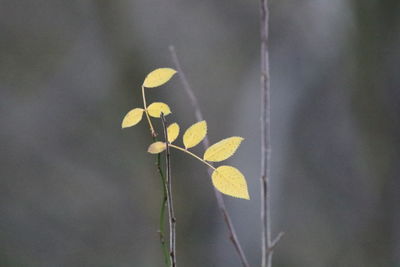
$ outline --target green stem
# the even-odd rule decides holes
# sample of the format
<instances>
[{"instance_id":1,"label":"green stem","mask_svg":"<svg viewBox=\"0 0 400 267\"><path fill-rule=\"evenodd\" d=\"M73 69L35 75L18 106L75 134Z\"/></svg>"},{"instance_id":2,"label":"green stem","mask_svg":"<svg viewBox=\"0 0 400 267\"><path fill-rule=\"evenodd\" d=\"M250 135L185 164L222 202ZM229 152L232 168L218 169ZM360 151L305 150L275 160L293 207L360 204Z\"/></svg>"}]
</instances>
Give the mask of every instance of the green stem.
<instances>
[{"instance_id":1,"label":"green stem","mask_svg":"<svg viewBox=\"0 0 400 267\"><path fill-rule=\"evenodd\" d=\"M156 163L158 171L160 175L163 190L163 194L160 212L159 231L160 237L160 241L164 257L164 260L167 267L171 266L169 254L169 250L165 241L164 234L165 211L167 198L167 194L165 186L166 186L166 181L164 173L161 167L161 154L158 154L156 158ZM149 124L152 138L154 142L158 141L156 137L157 135L153 126L150 118L148 113L146 100L145 93L145 88L146 87L142 86L142 94L144 110Z\"/></svg>"},{"instance_id":2,"label":"green stem","mask_svg":"<svg viewBox=\"0 0 400 267\"><path fill-rule=\"evenodd\" d=\"M167 245L165 241L164 234L165 211L167 198L166 193L165 183L166 183L165 177L163 171L161 167L161 154L159 154L158 153L156 162L158 171L160 175L162 184L163 192L162 202L161 207L160 213L159 230L161 246L163 251L164 257L165 262L166 266L170 266L170 259ZM153 138L154 141L156 141L156 138Z\"/></svg>"}]
</instances>

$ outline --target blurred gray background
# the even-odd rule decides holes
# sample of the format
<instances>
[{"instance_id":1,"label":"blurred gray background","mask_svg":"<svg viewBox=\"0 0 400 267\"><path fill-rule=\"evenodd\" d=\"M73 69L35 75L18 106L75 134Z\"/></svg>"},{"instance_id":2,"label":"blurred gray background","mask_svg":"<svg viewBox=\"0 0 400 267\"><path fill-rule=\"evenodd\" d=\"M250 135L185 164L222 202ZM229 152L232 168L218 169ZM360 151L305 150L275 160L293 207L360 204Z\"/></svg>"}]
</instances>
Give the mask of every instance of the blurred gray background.
<instances>
[{"instance_id":1,"label":"blurred gray background","mask_svg":"<svg viewBox=\"0 0 400 267\"><path fill-rule=\"evenodd\" d=\"M120 129L121 120L128 110L141 105L140 86L146 74L157 67L173 67L167 46L175 45L183 67L197 96L209 126L209 137L212 143L235 134L246 138L236 155L225 163L239 167L248 180L251 201L225 198L243 246L252 266L260 266L259 178L260 164L259 105L259 1L229 0L128 0L100 1L0 0L0 266L164 266L157 232L161 197L161 184L154 165L154 156L145 152L151 141L146 123L124 130ZM274 255L274 266L325 267L385 267L400 266L400 0L271 0L271 38L273 171L272 184L273 232L287 232ZM172 158L177 225L178 262L180 266L240 266L217 207L205 166L178 151L173 151ZM167 120L178 122L183 129L195 122L194 112L177 77L165 86L148 91L149 101L167 101L173 112ZM193 150L202 153L200 147Z\"/></svg>"}]
</instances>

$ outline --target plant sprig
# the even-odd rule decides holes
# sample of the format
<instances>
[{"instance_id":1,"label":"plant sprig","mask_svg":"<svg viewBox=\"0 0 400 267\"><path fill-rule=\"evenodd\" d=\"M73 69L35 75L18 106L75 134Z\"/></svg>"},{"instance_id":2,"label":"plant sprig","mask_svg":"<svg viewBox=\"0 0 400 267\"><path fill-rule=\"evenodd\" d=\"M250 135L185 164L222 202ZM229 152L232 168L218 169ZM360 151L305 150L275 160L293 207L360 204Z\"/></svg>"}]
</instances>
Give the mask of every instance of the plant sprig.
<instances>
[{"instance_id":1,"label":"plant sprig","mask_svg":"<svg viewBox=\"0 0 400 267\"><path fill-rule=\"evenodd\" d=\"M193 157L214 170L212 174L212 183L221 193L238 198L249 199L246 180L241 172L237 169L231 166L221 166L216 168L207 161L214 162L222 161L233 155L243 140L243 137L232 137L224 139L209 147L205 152L202 158L187 149L195 146L202 141L206 133L207 125L205 121L201 121L188 128L183 137L184 148L171 143L175 140L168 140L170 147L181 151ZM166 148L166 143L162 142L155 142L149 146L148 151L149 153L156 154L163 152ZM170 126L166 129L169 130Z\"/></svg>"},{"instance_id":2,"label":"plant sprig","mask_svg":"<svg viewBox=\"0 0 400 267\"><path fill-rule=\"evenodd\" d=\"M169 148L173 148L181 151L195 158L213 170L211 175L212 183L217 190L222 193L233 197L245 199L250 199L246 180L243 174L239 170L234 167L226 165L220 166L216 168L208 162L219 162L227 159L233 155L240 145L244 138L235 136L224 139L207 148L202 157L198 156L188 149L194 147L204 140L207 134L207 125L206 121L200 121L190 126L185 132L183 136L183 147L172 144L178 137L180 130L178 123L173 123L166 127L165 122L165 116L171 114L171 110L167 104L162 102L154 102L148 105L146 100L145 89L157 87L162 85L169 81L174 75L176 71L170 68L160 68L153 71L147 75L141 87L143 103L143 108L135 108L129 111L122 120L122 128L132 127L141 121L145 113L153 139L153 143L148 147L148 152L152 154L157 154L157 165L163 184L163 197L160 218L160 240L167 266L175 266L176 262L175 253L175 229L175 219L169 208L170 240L170 252L167 256L167 249L164 237L164 224L165 205L172 206L171 183L170 178L164 176L160 163L160 153L166 150L168 167L170 166L169 156ZM162 119L165 138L164 142L157 140L157 134L150 117ZM170 169L167 169L167 173L170 177Z\"/></svg>"},{"instance_id":3,"label":"plant sprig","mask_svg":"<svg viewBox=\"0 0 400 267\"><path fill-rule=\"evenodd\" d=\"M168 132L170 147L177 149L195 158L213 169L212 180L214 187L222 193L233 197L245 199L250 199L246 181L244 175L237 169L231 166L224 165L216 168L207 162L219 162L227 159L233 155L244 139L236 136L224 139L209 147L205 152L202 158L192 153L188 149L196 146L204 139L207 133L207 125L206 121L201 121L194 124L187 129L183 136L183 141L184 147L180 147L172 144L179 135L180 127L176 122L167 127ZM128 112L124 118L122 124L122 129L133 126L140 122L144 113L145 113L150 127L151 135L156 136L155 130L150 117L160 118L161 114L165 116L171 113L169 106L162 102L155 102L147 106L145 94L145 88L152 88L160 86L169 81L176 72L176 71L170 68L160 68L153 71L147 75L142 86L142 93L144 109L136 108ZM156 141L149 145L148 152L152 154L157 154L163 152L166 148L166 142Z\"/></svg>"}]
</instances>

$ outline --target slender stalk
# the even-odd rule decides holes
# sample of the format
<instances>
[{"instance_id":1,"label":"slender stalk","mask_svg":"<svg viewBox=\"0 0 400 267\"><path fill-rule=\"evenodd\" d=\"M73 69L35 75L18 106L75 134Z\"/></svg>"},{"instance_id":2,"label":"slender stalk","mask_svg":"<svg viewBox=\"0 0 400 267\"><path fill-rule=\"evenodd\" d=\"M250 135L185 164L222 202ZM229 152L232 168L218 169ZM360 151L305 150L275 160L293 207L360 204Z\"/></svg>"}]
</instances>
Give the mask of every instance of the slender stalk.
<instances>
[{"instance_id":1,"label":"slender stalk","mask_svg":"<svg viewBox=\"0 0 400 267\"><path fill-rule=\"evenodd\" d=\"M262 267L271 267L272 261L272 256L273 252L269 250L271 240L270 223L269 194L269 178L270 170L269 172L270 154L270 129L269 125L270 121L270 89L268 39L268 23L269 16L267 0L261 0L260 16L261 18L261 52L260 50L261 58L261 178L261 233L262 231L261 239Z\"/></svg>"},{"instance_id":2,"label":"slender stalk","mask_svg":"<svg viewBox=\"0 0 400 267\"><path fill-rule=\"evenodd\" d=\"M209 167L215 170L215 167L213 166L209 163L193 153L184 148L171 144L169 144L169 146L184 152L188 154L197 159L208 166Z\"/></svg>"},{"instance_id":3,"label":"slender stalk","mask_svg":"<svg viewBox=\"0 0 400 267\"><path fill-rule=\"evenodd\" d=\"M159 172L162 184L163 192L160 214L159 228L160 242L162 249L166 266L170 266L170 259L167 246L165 241L164 228L165 214L165 210L167 199L167 192L165 187L166 181L163 171L161 167L161 154L158 154L156 158L156 164L158 172ZM144 110L148 121L153 142L159 141L156 139L157 134L155 131L150 118L148 114L145 93L145 88L146 87L142 86L142 94Z\"/></svg>"},{"instance_id":4,"label":"slender stalk","mask_svg":"<svg viewBox=\"0 0 400 267\"><path fill-rule=\"evenodd\" d=\"M261 229L262 233L261 238L261 252L262 254L261 267L271 267L274 248L284 234L280 232L277 237L272 241L271 238L270 193L269 183L270 175L271 144L270 131L270 115L271 111L270 98L270 81L269 58L269 53L268 49L269 43L269 17L268 0L260 0L260 34L261 44L260 48L261 66L261 122L261 173L260 177L261 189Z\"/></svg>"},{"instance_id":5,"label":"slender stalk","mask_svg":"<svg viewBox=\"0 0 400 267\"><path fill-rule=\"evenodd\" d=\"M156 135L156 133L152 124L150 117L148 113L146 100L145 93L145 88L142 84L142 95L143 101L144 111L150 127L151 134L154 138Z\"/></svg>"},{"instance_id":6,"label":"slender stalk","mask_svg":"<svg viewBox=\"0 0 400 267\"><path fill-rule=\"evenodd\" d=\"M250 266L245 255L238 238L233 223L227 210L225 204L222 194L214 188L214 192L217 202L219 209L223 217L225 223L228 229L229 234L229 238L234 246L235 249L240 259L241 263L243 267L248 267ZM169 47L172 59L184 89L188 96L195 111L195 116L198 121L204 120L201 110L196 97L187 79L185 74L182 69L174 47L172 46ZM205 150L211 145L207 136L203 139L202 143ZM212 170L215 168L211 165L208 171L209 175L212 176Z\"/></svg>"},{"instance_id":7,"label":"slender stalk","mask_svg":"<svg viewBox=\"0 0 400 267\"><path fill-rule=\"evenodd\" d=\"M167 195L165 186L166 182L165 177L163 171L161 167L161 154L157 154L156 161L157 168L160 175L163 189L163 194L160 212L159 231L160 237L160 241L164 257L165 264L169 267L171 263L170 264L170 259L169 255L168 248L165 241L164 233L165 211L167 199ZM153 138L153 142L156 142L157 140L154 136Z\"/></svg>"},{"instance_id":8,"label":"slender stalk","mask_svg":"<svg viewBox=\"0 0 400 267\"><path fill-rule=\"evenodd\" d=\"M168 136L165 118L161 112L161 120L163 125L165 141L166 145L166 184L165 188L166 188L168 208L169 218L170 250L170 259L172 267L176 267L176 221L174 211L173 201L172 194L172 177L171 173L170 150L170 145L168 141Z\"/></svg>"}]
</instances>

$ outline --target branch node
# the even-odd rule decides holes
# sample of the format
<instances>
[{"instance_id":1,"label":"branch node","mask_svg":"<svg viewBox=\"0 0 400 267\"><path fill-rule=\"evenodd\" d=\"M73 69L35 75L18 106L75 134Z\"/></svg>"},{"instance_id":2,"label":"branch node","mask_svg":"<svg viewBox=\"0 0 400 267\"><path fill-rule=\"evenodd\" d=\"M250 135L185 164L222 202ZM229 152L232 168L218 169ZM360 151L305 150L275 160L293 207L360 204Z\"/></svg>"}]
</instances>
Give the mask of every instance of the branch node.
<instances>
[{"instance_id":1,"label":"branch node","mask_svg":"<svg viewBox=\"0 0 400 267\"><path fill-rule=\"evenodd\" d=\"M280 232L276 237L271 243L269 247L268 246L268 251L270 252L274 250L277 245L284 235L285 234L284 232Z\"/></svg>"}]
</instances>

